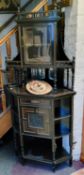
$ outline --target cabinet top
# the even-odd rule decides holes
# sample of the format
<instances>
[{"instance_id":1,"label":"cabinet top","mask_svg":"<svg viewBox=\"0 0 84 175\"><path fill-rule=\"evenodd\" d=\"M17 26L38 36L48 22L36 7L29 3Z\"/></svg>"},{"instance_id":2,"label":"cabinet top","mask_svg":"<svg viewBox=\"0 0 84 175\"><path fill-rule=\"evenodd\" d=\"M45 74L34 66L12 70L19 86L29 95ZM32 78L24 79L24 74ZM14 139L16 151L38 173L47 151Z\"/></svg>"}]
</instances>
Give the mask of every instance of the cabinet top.
<instances>
[{"instance_id":1,"label":"cabinet top","mask_svg":"<svg viewBox=\"0 0 84 175\"><path fill-rule=\"evenodd\" d=\"M66 96L70 96L75 95L75 91L70 90L66 89L57 89L57 91L53 91L53 90L49 93L45 95L34 95L28 92L27 92L25 87L11 87L13 86L7 88L8 90L11 94L16 96L17 97L25 97L23 96L31 98L36 98L41 99L39 98L48 99L53 99L60 98Z\"/></svg>"},{"instance_id":2,"label":"cabinet top","mask_svg":"<svg viewBox=\"0 0 84 175\"><path fill-rule=\"evenodd\" d=\"M55 10L54 10L47 12L43 12L29 13L25 11L25 12L19 14L17 20L16 20L18 24L21 24L22 25L26 23L31 23L32 25L35 21L35 23L50 22L56 22L60 20L62 18L58 15L60 14Z\"/></svg>"}]
</instances>

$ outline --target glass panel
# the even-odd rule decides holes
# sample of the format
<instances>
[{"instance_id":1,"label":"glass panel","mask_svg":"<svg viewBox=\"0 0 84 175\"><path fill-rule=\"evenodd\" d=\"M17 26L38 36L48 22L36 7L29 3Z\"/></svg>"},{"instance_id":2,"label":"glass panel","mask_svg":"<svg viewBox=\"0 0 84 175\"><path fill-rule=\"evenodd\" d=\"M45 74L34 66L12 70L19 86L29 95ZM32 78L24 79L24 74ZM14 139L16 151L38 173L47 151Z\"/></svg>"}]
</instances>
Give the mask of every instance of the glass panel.
<instances>
[{"instance_id":1,"label":"glass panel","mask_svg":"<svg viewBox=\"0 0 84 175\"><path fill-rule=\"evenodd\" d=\"M41 64L42 63L50 63L53 56L54 50L53 51L54 47L54 25L51 23L47 25L42 24L36 25L35 23L36 27L32 26L34 27L24 27L23 30L23 45L24 57L25 61L24 59L25 64L30 63L37 62Z\"/></svg>"}]
</instances>

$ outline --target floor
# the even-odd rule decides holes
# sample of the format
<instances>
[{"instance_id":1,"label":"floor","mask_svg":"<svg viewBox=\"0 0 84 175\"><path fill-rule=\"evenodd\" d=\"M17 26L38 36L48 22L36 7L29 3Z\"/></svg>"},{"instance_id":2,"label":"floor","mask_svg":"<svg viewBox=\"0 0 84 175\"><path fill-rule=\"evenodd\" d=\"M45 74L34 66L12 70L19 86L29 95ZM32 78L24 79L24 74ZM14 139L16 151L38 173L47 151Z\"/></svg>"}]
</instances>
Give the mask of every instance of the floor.
<instances>
[{"instance_id":1,"label":"floor","mask_svg":"<svg viewBox=\"0 0 84 175\"><path fill-rule=\"evenodd\" d=\"M7 142L3 144L2 142L0 145L0 175L54 175L52 174L59 175L69 175L73 172L74 172L79 169L84 167L84 164L83 163L74 161L72 167L70 167L65 163L63 163L56 167L56 170L54 174L52 171L52 169L50 165L44 165L32 163L26 163L24 166L20 164L18 159L14 152L13 142L12 141L10 142L7 141Z\"/></svg>"}]
</instances>

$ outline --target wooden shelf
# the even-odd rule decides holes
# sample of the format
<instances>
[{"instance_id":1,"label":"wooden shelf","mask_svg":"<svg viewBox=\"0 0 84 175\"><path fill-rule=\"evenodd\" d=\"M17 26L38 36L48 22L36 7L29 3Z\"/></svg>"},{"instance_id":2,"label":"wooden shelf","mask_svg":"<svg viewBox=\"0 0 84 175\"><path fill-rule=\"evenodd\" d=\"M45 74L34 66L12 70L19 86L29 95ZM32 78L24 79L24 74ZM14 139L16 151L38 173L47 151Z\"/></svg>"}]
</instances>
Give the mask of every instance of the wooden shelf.
<instances>
[{"instance_id":1,"label":"wooden shelf","mask_svg":"<svg viewBox=\"0 0 84 175\"><path fill-rule=\"evenodd\" d=\"M71 117L71 115L68 115L64 116L55 116L57 117L53 120L56 121L66 119Z\"/></svg>"},{"instance_id":2,"label":"wooden shelf","mask_svg":"<svg viewBox=\"0 0 84 175\"><path fill-rule=\"evenodd\" d=\"M52 139L51 135L45 135L37 134L26 132L22 132L22 135L25 136L37 138L41 138L48 139Z\"/></svg>"},{"instance_id":3,"label":"wooden shelf","mask_svg":"<svg viewBox=\"0 0 84 175\"><path fill-rule=\"evenodd\" d=\"M39 139L31 138L32 137L28 138L30 140L26 140L29 142L23 142L25 143L24 146L24 155L23 157L30 160L40 161L41 162L52 163L52 141L48 139L49 140L38 138ZM66 159L70 157L70 156L67 152L62 146L60 150L59 148L59 144L56 150L55 155L56 160L55 161L56 163L60 161L61 161L61 159L65 160Z\"/></svg>"},{"instance_id":4,"label":"wooden shelf","mask_svg":"<svg viewBox=\"0 0 84 175\"><path fill-rule=\"evenodd\" d=\"M28 154L24 154L24 156L23 157L30 160L42 162L47 163L51 163L52 165L52 155L50 150L48 149L50 148L45 149L47 150L47 154L46 152L45 154L46 150L43 155L43 151L42 154L38 152L37 151L36 155L32 154L32 149L31 151L30 149ZM70 156L64 148L61 148L61 152L58 148L55 155L56 160L54 160L55 165L56 164L64 161L69 159L70 157Z\"/></svg>"}]
</instances>

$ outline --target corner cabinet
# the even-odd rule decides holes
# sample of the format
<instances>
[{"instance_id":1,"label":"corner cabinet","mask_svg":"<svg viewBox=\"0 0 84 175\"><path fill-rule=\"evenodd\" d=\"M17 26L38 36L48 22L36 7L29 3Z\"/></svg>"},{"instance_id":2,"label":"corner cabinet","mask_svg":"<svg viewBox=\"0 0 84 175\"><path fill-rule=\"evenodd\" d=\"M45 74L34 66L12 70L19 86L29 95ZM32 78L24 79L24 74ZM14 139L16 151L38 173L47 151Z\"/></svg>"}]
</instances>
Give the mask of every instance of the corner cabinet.
<instances>
[{"instance_id":1,"label":"corner cabinet","mask_svg":"<svg viewBox=\"0 0 84 175\"><path fill-rule=\"evenodd\" d=\"M52 164L53 170L54 170L57 164L66 161L68 161L71 166L72 163L72 146L73 138L72 140L73 130L72 126L73 124L73 98L74 92L67 90L60 90L56 93L52 92L53 93L43 96L35 96L31 95L24 91L24 89L22 88L13 87L12 89L10 88L12 104L13 124L14 136L15 150L18 155L19 159L21 163L25 163L25 160L39 161L40 162Z\"/></svg>"},{"instance_id":2,"label":"corner cabinet","mask_svg":"<svg viewBox=\"0 0 84 175\"><path fill-rule=\"evenodd\" d=\"M14 78L11 85L8 85L7 90L11 95L10 98L12 106L13 122L14 137L15 149L21 162L23 163L27 160L35 161L52 164L53 170L54 170L57 164L68 160L70 165L72 164L72 151L73 115L73 97L75 93L73 90L74 78L74 59L71 61L67 58L63 50L61 43L60 32L59 28L61 23L60 22L61 18L56 11L52 11L48 13L40 12L42 13L29 13L20 14L17 21L19 30L20 52L20 57L14 60L6 62L8 63L7 69L8 68L9 73L12 66L14 73ZM36 81L45 82L50 85L52 90L48 93L42 95L33 93L29 92L26 87L32 81Z\"/></svg>"}]
</instances>

